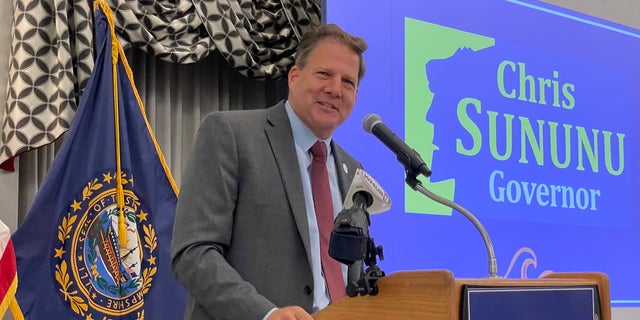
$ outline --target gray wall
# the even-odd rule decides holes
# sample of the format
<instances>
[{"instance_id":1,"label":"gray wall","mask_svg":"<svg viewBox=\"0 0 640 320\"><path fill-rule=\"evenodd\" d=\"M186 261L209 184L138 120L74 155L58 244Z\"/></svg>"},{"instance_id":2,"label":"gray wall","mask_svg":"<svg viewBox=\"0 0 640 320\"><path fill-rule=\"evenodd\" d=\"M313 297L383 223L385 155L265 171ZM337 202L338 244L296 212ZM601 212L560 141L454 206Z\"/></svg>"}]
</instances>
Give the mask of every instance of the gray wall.
<instances>
[{"instance_id":1,"label":"gray wall","mask_svg":"<svg viewBox=\"0 0 640 320\"><path fill-rule=\"evenodd\" d=\"M573 0L542 0L542 1L574 10L580 12L612 21L638 29L640 29L640 0L583 0L579 1Z\"/></svg>"},{"instance_id":2,"label":"gray wall","mask_svg":"<svg viewBox=\"0 0 640 320\"><path fill-rule=\"evenodd\" d=\"M549 0L545 2L554 4L629 26L640 29L640 0L585 0L581 1L561 0ZM13 173L7 173L0 170L0 219L13 230L17 229L18 196L18 170ZM8 70L11 24L11 19L7 18L9 12L13 12L12 1L0 1L0 10L5 18L0 19L0 103L6 102L6 87ZM633 320L640 319L640 308L615 308L613 312L613 320ZM2 116L0 112L0 123L2 123Z\"/></svg>"},{"instance_id":3,"label":"gray wall","mask_svg":"<svg viewBox=\"0 0 640 320\"><path fill-rule=\"evenodd\" d=\"M18 176L17 172L9 173L0 170L0 218L13 232L17 227L18 219L17 215L18 209L17 197L18 183ZM13 12L12 1L0 1L0 12L3 13L3 19L0 19L0 103L4 104L6 101L6 90L9 62L9 52L11 40L10 34L12 22L8 13ZM2 123L4 117L0 111L0 123Z\"/></svg>"}]
</instances>

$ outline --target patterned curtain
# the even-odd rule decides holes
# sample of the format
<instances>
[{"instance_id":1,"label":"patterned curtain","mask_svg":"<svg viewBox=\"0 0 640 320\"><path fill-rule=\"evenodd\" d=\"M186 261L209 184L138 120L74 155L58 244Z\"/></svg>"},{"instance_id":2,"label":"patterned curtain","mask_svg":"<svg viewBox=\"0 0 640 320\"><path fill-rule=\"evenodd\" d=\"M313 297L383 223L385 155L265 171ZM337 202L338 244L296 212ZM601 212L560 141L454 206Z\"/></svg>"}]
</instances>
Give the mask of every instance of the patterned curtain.
<instances>
[{"instance_id":1,"label":"patterned curtain","mask_svg":"<svg viewBox=\"0 0 640 320\"><path fill-rule=\"evenodd\" d=\"M137 47L165 61L184 64L199 61L216 49L235 70L248 77L258 79L277 79L283 77L293 62L293 53L300 35L311 25L321 22L321 0L131 0L109 0L115 15L117 36L123 45ZM7 103L3 109L2 135L0 139L0 169L13 172L13 159L20 154L51 143L66 131L74 114L79 98L93 68L92 29L92 0L14 0L13 37L11 45Z\"/></svg>"}]
</instances>

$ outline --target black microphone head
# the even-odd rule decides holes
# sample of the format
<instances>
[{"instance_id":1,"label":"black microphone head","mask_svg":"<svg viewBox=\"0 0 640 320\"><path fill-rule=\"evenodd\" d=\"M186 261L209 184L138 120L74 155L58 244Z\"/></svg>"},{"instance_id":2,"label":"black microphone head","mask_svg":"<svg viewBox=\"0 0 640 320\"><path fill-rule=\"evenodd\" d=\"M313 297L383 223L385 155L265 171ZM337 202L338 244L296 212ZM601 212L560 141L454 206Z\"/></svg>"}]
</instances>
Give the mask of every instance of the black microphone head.
<instances>
[{"instance_id":1,"label":"black microphone head","mask_svg":"<svg viewBox=\"0 0 640 320\"><path fill-rule=\"evenodd\" d=\"M364 118L362 122L363 127L366 132L371 133L372 133L373 129L373 127L377 124L382 122L381 118L376 114L369 114L364 117Z\"/></svg>"}]
</instances>

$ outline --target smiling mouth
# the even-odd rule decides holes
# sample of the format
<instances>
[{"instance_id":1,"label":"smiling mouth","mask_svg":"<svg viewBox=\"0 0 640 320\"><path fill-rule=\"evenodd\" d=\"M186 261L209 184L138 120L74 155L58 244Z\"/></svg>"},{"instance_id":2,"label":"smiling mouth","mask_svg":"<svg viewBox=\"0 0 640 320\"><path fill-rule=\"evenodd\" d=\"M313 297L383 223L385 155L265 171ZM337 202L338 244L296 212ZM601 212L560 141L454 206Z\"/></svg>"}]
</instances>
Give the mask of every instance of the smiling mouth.
<instances>
[{"instance_id":1,"label":"smiling mouth","mask_svg":"<svg viewBox=\"0 0 640 320\"><path fill-rule=\"evenodd\" d=\"M338 108L337 108L332 104L325 102L319 101L318 103L324 107L329 109L338 110Z\"/></svg>"}]
</instances>

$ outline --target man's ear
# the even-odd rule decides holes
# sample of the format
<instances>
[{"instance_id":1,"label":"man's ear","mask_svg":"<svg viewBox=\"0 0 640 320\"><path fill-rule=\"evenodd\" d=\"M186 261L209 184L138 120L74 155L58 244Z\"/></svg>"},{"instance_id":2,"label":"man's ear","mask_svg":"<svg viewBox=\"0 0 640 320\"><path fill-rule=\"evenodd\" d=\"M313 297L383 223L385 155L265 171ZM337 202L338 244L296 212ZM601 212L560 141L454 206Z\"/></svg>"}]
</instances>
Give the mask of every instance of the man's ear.
<instances>
[{"instance_id":1,"label":"man's ear","mask_svg":"<svg viewBox=\"0 0 640 320\"><path fill-rule=\"evenodd\" d=\"M299 67L294 65L289 71L288 76L288 82L289 88L292 88L295 81L296 81L300 74L300 70Z\"/></svg>"}]
</instances>

